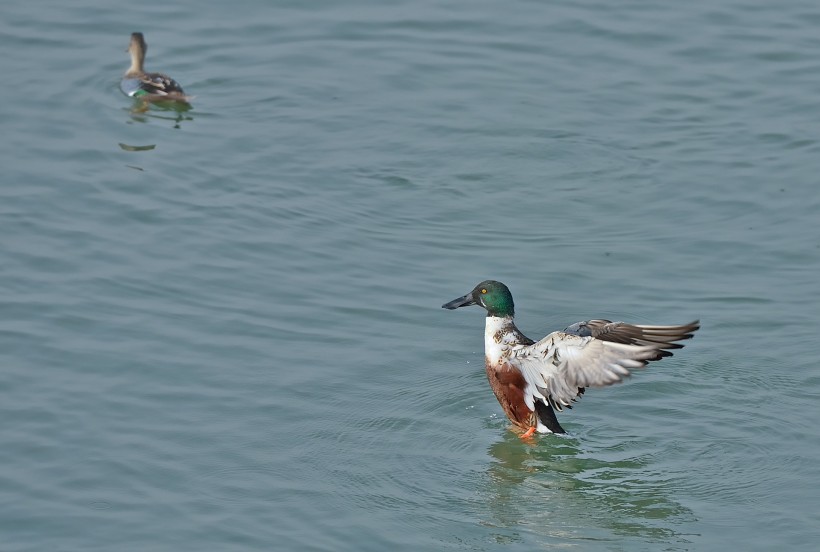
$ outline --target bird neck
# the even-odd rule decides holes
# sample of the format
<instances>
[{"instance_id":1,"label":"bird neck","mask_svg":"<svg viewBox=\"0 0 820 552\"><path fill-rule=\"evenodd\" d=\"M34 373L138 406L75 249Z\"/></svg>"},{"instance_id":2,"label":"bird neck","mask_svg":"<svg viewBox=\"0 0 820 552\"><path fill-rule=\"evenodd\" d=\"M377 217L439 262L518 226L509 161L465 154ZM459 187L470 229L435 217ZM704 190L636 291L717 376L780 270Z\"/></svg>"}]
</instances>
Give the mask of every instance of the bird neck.
<instances>
[{"instance_id":1,"label":"bird neck","mask_svg":"<svg viewBox=\"0 0 820 552\"><path fill-rule=\"evenodd\" d=\"M140 74L144 73L144 60L145 54L140 48L132 47L129 51L131 58L131 64L129 69L126 74L129 75L133 75Z\"/></svg>"}]
</instances>

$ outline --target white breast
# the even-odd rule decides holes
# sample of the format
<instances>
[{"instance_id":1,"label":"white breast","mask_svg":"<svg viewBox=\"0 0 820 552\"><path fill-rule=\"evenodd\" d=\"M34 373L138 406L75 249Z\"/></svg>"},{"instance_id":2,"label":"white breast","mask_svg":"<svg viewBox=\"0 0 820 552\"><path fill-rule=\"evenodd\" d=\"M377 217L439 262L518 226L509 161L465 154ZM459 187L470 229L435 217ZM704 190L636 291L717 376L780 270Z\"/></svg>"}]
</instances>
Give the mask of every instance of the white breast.
<instances>
[{"instance_id":1,"label":"white breast","mask_svg":"<svg viewBox=\"0 0 820 552\"><path fill-rule=\"evenodd\" d=\"M504 335L506 330L510 323L510 319L503 317L486 317L485 328L485 336L484 340L485 346L485 356L487 361L492 365L500 363L501 359L508 355L509 345L503 338L497 342L498 337Z\"/></svg>"}]
</instances>

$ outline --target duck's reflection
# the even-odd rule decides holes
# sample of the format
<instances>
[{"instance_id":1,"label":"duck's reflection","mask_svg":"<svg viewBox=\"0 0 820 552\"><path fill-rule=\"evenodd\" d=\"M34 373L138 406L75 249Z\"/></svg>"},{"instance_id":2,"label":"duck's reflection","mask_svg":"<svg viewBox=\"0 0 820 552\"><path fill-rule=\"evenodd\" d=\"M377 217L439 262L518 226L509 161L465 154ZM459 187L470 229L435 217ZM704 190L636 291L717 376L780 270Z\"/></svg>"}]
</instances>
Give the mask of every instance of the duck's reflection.
<instances>
[{"instance_id":1,"label":"duck's reflection","mask_svg":"<svg viewBox=\"0 0 820 552\"><path fill-rule=\"evenodd\" d=\"M489 517L483 522L509 539L509 529L521 530L522 525L548 542L578 545L578 541L632 538L638 542L655 541L687 543L683 527L696 519L691 511L667 496L676 490L665 475L653 470L654 460L651 454L629 459L629 452L625 450L584 452L582 442L572 437L544 436L531 443L523 442L512 432L506 432L503 439L491 445L488 452L494 460L487 472L488 497L487 506ZM601 460L601 457L620 457L613 460Z\"/></svg>"},{"instance_id":2,"label":"duck's reflection","mask_svg":"<svg viewBox=\"0 0 820 552\"><path fill-rule=\"evenodd\" d=\"M166 120L174 122L174 128L181 128L182 121L193 121L193 117L187 113L193 109L192 105L186 102L172 101L164 101L136 99L130 110L130 114L133 121L145 123L152 119Z\"/></svg>"}]
</instances>

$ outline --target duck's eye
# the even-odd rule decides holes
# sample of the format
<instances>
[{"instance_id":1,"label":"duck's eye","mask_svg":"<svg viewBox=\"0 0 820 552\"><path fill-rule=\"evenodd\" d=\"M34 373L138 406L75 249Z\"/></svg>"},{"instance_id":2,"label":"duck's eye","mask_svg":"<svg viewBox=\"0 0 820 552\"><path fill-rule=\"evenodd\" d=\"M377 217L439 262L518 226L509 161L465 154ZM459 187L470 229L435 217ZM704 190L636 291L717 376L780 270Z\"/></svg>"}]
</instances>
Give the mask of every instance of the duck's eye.
<instances>
[{"instance_id":1,"label":"duck's eye","mask_svg":"<svg viewBox=\"0 0 820 552\"><path fill-rule=\"evenodd\" d=\"M481 293L484 294L488 293L487 292L487 289L481 289Z\"/></svg>"}]
</instances>

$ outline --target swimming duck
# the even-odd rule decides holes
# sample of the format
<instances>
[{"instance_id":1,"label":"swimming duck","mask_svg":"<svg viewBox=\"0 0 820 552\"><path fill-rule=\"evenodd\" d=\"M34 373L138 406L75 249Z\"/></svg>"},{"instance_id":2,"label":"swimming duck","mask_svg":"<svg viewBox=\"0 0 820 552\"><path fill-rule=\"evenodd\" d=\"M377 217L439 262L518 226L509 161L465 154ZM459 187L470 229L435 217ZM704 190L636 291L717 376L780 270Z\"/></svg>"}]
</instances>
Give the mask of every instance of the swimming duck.
<instances>
[{"instance_id":1,"label":"swimming duck","mask_svg":"<svg viewBox=\"0 0 820 552\"><path fill-rule=\"evenodd\" d=\"M509 288L501 282L488 280L478 284L471 292L441 306L450 310L477 304L487 310L485 329L485 369L491 388L506 414L513 424L526 431L521 438L528 438L534 433L566 433L557 420L555 410L561 411L582 395L587 387L605 387L621 381L633 370L644 367L647 363L672 355L671 350L683 347L678 341L689 339L699 327L699 321L671 326L636 325L600 319L578 322L561 331L555 331L536 342L522 334L514 324L514 303Z\"/></svg>"},{"instance_id":2,"label":"swimming duck","mask_svg":"<svg viewBox=\"0 0 820 552\"><path fill-rule=\"evenodd\" d=\"M131 65L121 81L121 89L126 95L147 100L169 100L187 102L188 98L179 83L170 77L162 73L146 73L143 68L147 45L141 32L132 33L128 51L131 57Z\"/></svg>"}]
</instances>

